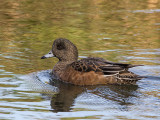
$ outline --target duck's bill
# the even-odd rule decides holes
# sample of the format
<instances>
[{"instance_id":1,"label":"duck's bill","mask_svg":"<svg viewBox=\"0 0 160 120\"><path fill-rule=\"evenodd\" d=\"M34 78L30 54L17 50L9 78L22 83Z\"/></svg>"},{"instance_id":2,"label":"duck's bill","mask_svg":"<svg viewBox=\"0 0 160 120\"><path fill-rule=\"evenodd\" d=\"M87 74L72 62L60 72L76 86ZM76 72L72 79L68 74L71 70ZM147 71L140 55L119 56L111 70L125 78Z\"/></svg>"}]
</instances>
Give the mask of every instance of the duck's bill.
<instances>
[{"instance_id":1,"label":"duck's bill","mask_svg":"<svg viewBox=\"0 0 160 120\"><path fill-rule=\"evenodd\" d=\"M55 57L52 52L51 50L49 53L41 57L41 59L50 58L51 57Z\"/></svg>"}]
</instances>

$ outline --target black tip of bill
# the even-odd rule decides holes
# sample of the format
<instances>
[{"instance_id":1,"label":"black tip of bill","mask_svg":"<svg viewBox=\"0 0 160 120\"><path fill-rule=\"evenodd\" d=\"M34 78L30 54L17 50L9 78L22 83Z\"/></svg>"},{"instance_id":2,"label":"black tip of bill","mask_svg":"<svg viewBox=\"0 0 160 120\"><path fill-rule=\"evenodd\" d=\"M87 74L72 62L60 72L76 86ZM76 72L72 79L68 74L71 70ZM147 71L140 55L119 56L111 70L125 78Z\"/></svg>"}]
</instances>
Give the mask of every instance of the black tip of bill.
<instances>
[{"instance_id":1,"label":"black tip of bill","mask_svg":"<svg viewBox=\"0 0 160 120\"><path fill-rule=\"evenodd\" d=\"M43 56L42 55L41 59L45 59L47 57Z\"/></svg>"}]
</instances>

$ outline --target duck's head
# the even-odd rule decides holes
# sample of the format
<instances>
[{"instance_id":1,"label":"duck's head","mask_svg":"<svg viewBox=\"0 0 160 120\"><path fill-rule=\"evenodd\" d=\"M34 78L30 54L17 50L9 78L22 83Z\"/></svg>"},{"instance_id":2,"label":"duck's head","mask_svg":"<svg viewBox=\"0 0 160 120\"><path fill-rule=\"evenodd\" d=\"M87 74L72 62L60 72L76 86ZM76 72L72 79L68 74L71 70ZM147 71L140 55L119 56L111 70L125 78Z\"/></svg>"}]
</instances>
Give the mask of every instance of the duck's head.
<instances>
[{"instance_id":1,"label":"duck's head","mask_svg":"<svg viewBox=\"0 0 160 120\"><path fill-rule=\"evenodd\" d=\"M58 61L76 61L78 58L78 52L77 48L73 43L68 40L64 38L59 38L55 40L54 40L51 51L47 54L41 57L41 59L43 59L51 57L56 57L60 60Z\"/></svg>"}]
</instances>

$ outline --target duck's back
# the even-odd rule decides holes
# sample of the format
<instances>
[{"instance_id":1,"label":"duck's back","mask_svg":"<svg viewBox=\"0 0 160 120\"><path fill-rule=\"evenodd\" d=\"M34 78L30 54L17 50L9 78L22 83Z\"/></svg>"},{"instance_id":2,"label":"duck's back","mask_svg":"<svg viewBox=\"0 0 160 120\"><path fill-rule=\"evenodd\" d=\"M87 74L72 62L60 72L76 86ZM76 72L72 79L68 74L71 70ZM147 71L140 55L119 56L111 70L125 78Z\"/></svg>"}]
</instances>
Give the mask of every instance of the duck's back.
<instances>
[{"instance_id":1,"label":"duck's back","mask_svg":"<svg viewBox=\"0 0 160 120\"><path fill-rule=\"evenodd\" d=\"M67 65L62 74L60 74L60 78L62 81L71 83L77 85L89 85L108 84L135 84L136 82L137 81L143 78L129 71L128 72L128 68L134 67L139 65L124 64L122 63L116 63L107 61L101 58L85 58L80 60L79 60Z\"/></svg>"}]
</instances>

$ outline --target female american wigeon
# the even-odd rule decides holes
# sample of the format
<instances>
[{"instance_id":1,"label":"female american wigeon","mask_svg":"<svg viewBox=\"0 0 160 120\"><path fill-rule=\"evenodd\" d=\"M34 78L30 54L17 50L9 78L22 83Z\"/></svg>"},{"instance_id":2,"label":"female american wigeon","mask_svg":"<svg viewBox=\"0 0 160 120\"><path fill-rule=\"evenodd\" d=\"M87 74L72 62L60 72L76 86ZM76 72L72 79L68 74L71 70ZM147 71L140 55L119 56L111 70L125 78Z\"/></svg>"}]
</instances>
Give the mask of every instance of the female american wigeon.
<instances>
[{"instance_id":1,"label":"female american wigeon","mask_svg":"<svg viewBox=\"0 0 160 120\"><path fill-rule=\"evenodd\" d=\"M43 59L51 57L56 57L60 60L59 61L54 67L52 72L54 76L58 79L62 81L70 83L76 85L89 85L108 84L135 84L136 82L137 81L143 78L127 70L130 68L140 65L133 65L129 64L117 63L107 61L102 58L98 58L90 57L79 60L78 59L78 52L77 48L73 43L68 40L63 38L58 38L60 39L57 39L53 42L52 49L48 54L44 55L41 59Z\"/></svg>"}]
</instances>

